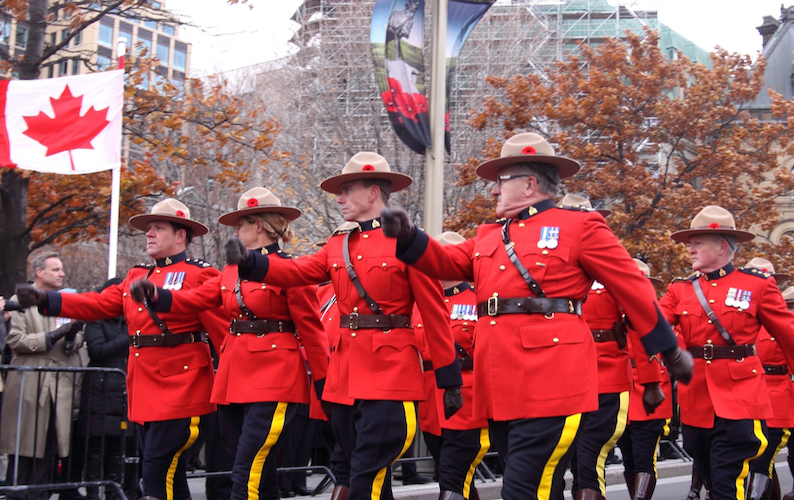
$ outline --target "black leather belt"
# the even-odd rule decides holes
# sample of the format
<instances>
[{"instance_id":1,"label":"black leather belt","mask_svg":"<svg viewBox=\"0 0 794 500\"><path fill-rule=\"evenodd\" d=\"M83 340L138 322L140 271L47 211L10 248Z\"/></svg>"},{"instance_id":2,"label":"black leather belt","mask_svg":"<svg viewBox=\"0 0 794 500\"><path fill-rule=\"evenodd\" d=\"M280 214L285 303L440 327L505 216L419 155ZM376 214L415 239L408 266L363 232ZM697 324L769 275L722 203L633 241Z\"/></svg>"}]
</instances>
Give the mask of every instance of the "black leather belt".
<instances>
[{"instance_id":1,"label":"black leather belt","mask_svg":"<svg viewBox=\"0 0 794 500\"><path fill-rule=\"evenodd\" d=\"M205 343L208 341L206 332L200 332L167 333L159 334L145 335L137 334L130 336L130 345L136 348L147 347L172 347L183 344L197 343L201 342Z\"/></svg>"},{"instance_id":2,"label":"black leather belt","mask_svg":"<svg viewBox=\"0 0 794 500\"><path fill-rule=\"evenodd\" d=\"M427 372L433 370L433 367L432 360L423 360L422 364L423 366L423 371Z\"/></svg>"},{"instance_id":3,"label":"black leather belt","mask_svg":"<svg viewBox=\"0 0 794 500\"><path fill-rule=\"evenodd\" d=\"M490 297L487 301L479 303L477 307L479 317L490 316L496 316L504 314L545 314L562 313L582 315L582 301L573 299L536 297L512 298Z\"/></svg>"},{"instance_id":4,"label":"black leather belt","mask_svg":"<svg viewBox=\"0 0 794 500\"><path fill-rule=\"evenodd\" d=\"M462 370L466 370L473 371L473 358L469 357L467 358L458 358L461 371ZM423 371L427 372L428 371L432 371L433 367L432 360L423 360Z\"/></svg>"},{"instance_id":5,"label":"black leather belt","mask_svg":"<svg viewBox=\"0 0 794 500\"><path fill-rule=\"evenodd\" d=\"M595 342L602 342L617 341L614 331L610 329L611 330L591 330L593 337Z\"/></svg>"},{"instance_id":6,"label":"black leather belt","mask_svg":"<svg viewBox=\"0 0 794 500\"><path fill-rule=\"evenodd\" d=\"M339 323L340 328L348 328L352 330L363 328L392 329L395 328L412 328L411 315L389 314L363 314L353 313L349 315L341 315Z\"/></svg>"},{"instance_id":7,"label":"black leather belt","mask_svg":"<svg viewBox=\"0 0 794 500\"><path fill-rule=\"evenodd\" d=\"M292 321L258 320L246 320L232 319L230 323L230 333L239 335L243 333L262 334L278 332L285 332L294 333L296 330L294 322Z\"/></svg>"},{"instance_id":8,"label":"black leather belt","mask_svg":"<svg viewBox=\"0 0 794 500\"><path fill-rule=\"evenodd\" d=\"M757 355L756 351L755 344L749 344L729 346L716 346L711 344L707 344L703 346L690 346L686 348L694 357L707 360L716 359L739 359Z\"/></svg>"},{"instance_id":9,"label":"black leather belt","mask_svg":"<svg viewBox=\"0 0 794 500\"><path fill-rule=\"evenodd\" d=\"M771 375L786 375L789 373L787 365L763 365L766 374Z\"/></svg>"}]
</instances>

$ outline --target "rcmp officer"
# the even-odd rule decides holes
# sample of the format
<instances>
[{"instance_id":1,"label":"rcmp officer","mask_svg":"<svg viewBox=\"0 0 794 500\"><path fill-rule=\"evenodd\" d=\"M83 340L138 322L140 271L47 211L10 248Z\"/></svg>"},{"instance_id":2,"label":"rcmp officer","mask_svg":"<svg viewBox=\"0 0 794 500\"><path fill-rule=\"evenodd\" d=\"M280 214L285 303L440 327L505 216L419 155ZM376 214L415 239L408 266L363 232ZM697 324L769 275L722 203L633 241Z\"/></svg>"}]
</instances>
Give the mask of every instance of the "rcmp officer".
<instances>
[{"instance_id":1,"label":"rcmp officer","mask_svg":"<svg viewBox=\"0 0 794 500\"><path fill-rule=\"evenodd\" d=\"M219 349L219 361L211 401L217 404L223 442L235 457L232 473L232 500L275 500L280 498L276 470L277 455L287 429L294 421L299 405L309 403L310 385L302 350L305 349L317 392L321 392L328 366L328 343L318 316L319 307L316 289L308 286L283 288L272 284L240 279L236 265L228 265L222 270L221 275L194 289L174 291L158 288L150 281L142 279L132 284L131 293L136 302L146 299L157 304L157 312L187 314L201 308L223 307L228 326L226 335ZM248 249L280 259L293 258L280 250L279 240L288 243L294 234L288 223L302 215L299 209L282 205L279 199L267 188L257 187L247 191L239 198L236 210L219 217L220 224L235 227L235 234Z\"/></svg>"},{"instance_id":2,"label":"rcmp officer","mask_svg":"<svg viewBox=\"0 0 794 500\"><path fill-rule=\"evenodd\" d=\"M753 233L737 229L733 216L721 206L707 206L693 218L690 229L674 232L671 237L678 242L687 243L695 274L684 280L673 282L660 302L664 314L670 323L680 327L679 343L695 356L695 372L691 382L687 387L678 386L678 393L685 450L694 458L696 468L704 478L712 500L745 498L745 484L749 462L762 455L767 445L764 420L773 417L761 360L756 354L756 345L761 327L765 327L781 347L790 366L794 359L794 314L788 311L774 279L766 273L736 269L731 262L737 243L753 240ZM747 490L762 477L751 476Z\"/></svg>"},{"instance_id":3,"label":"rcmp officer","mask_svg":"<svg viewBox=\"0 0 794 500\"><path fill-rule=\"evenodd\" d=\"M262 280L277 286L298 286L332 281L340 314L338 339L331 345L332 353L322 400L329 402L330 419L337 441L350 464L349 492L344 483L336 486L332 499L391 498L389 466L402 455L413 440L416 430L416 401L423 399L422 370L410 315L415 300L423 316L433 357L436 381L445 391L444 403L447 416L451 416L461 405L460 387L462 383L441 288L437 282L394 258L395 242L384 237L379 216L391 192L405 188L413 182L409 176L392 172L384 158L376 153L362 152L353 156L339 174L321 182L322 190L337 195L344 219L358 223L354 229L337 233L314 255L293 260L277 259L233 245L233 239L227 247L227 262L240 264L238 269L243 279Z\"/></svg>"},{"instance_id":4,"label":"rcmp officer","mask_svg":"<svg viewBox=\"0 0 794 500\"><path fill-rule=\"evenodd\" d=\"M631 369L626 342L626 329L622 319L622 311L609 289L599 282L593 281L582 309L582 314L593 336L597 358L598 376L598 409L585 415L580 431L572 464L573 480L572 492L575 500L587 500L602 499L606 496L605 463L608 454L614 447L625 430L629 408L629 390L631 386ZM587 212L593 212L590 200L577 195L566 194L557 206L564 209ZM612 211L601 208L598 212L606 218Z\"/></svg>"},{"instance_id":5,"label":"rcmp officer","mask_svg":"<svg viewBox=\"0 0 794 500\"><path fill-rule=\"evenodd\" d=\"M647 356L641 346L634 346L629 339L628 347L631 358L632 374L632 385L629 396L628 424L618 443L623 455L624 475L632 500L649 500L652 496L656 483L656 462L658 445L661 437L669 435L673 408L672 401L672 386L669 374L657 356ZM650 277L650 267L639 259L634 259L641 273L656 286L663 284L661 279Z\"/></svg>"},{"instance_id":6,"label":"rcmp officer","mask_svg":"<svg viewBox=\"0 0 794 500\"><path fill-rule=\"evenodd\" d=\"M749 498L756 500L763 498L780 499L780 486L774 466L776 456L790 441L790 430L794 425L794 383L792 379L792 371L787 364L785 356L775 337L762 327L757 342L757 352L764 369L764 376L768 389L774 417L766 419L768 444L764 453L750 464L750 472L754 489L748 489ZM770 274L778 284L789 278L789 274L775 272L774 267L770 261L757 257L749 261L742 269ZM793 295L787 289L782 294L788 308Z\"/></svg>"},{"instance_id":7,"label":"rcmp officer","mask_svg":"<svg viewBox=\"0 0 794 500\"><path fill-rule=\"evenodd\" d=\"M439 465L439 483L441 491L440 500L480 499L473 480L475 470L490 448L490 438L487 419L474 417L473 395L472 388L474 380L473 354L475 333L477 323L476 298L472 286L467 282L442 282L448 312L463 379L462 389L463 406L452 418L443 419L443 391L437 388L432 375L432 355L424 340L425 334L420 315L415 312L415 329L423 344L422 355L425 368L425 388L427 395L425 401L419 403L420 427L429 450ZM441 234L436 238L442 245L452 245L462 243L466 240L457 233L448 231Z\"/></svg>"},{"instance_id":8,"label":"rcmp officer","mask_svg":"<svg viewBox=\"0 0 794 500\"><path fill-rule=\"evenodd\" d=\"M500 158L486 161L476 169L479 177L496 182L491 194L497 198L497 215L505 218L495 223L480 225L476 237L456 246L442 246L415 228L402 208L383 211L384 233L398 238L397 257L438 279L474 281L479 315L474 363L474 416L491 419L491 428L500 427L507 437L507 458L502 494L504 499L556 498L564 486L564 475L583 413L598 409L598 378L593 337L581 314L581 304L595 278L605 285L625 308L648 353L664 352L678 374L685 378L691 370L691 357L679 350L670 327L659 314L652 285L634 270L629 270L634 263L598 213L558 209L554 203L560 180L578 172L579 163L556 155L549 143L535 133L523 133L506 140Z\"/></svg>"},{"instance_id":9,"label":"rcmp officer","mask_svg":"<svg viewBox=\"0 0 794 500\"><path fill-rule=\"evenodd\" d=\"M165 289L193 289L218 275L218 271L202 260L187 258L186 248L194 236L200 236L209 232L206 226L191 219L189 209L176 199L166 199L153 206L151 213L133 216L129 222L135 228L146 231L148 255L156 260L154 265L142 264L131 269L122 283L108 287L100 293L64 294L49 292L43 294L28 286L18 286L19 302L37 306L44 314L53 316L62 315L89 321L125 316L131 337L127 376L128 409L129 419L142 425L137 426L142 455L144 493L147 498L163 500L185 500L190 497L186 477L186 468L182 454L198 437L200 416L215 411L215 405L210 402L213 377L213 367L207 342L207 331L217 346L228 328L228 322L219 308L202 308L186 313L159 313L152 307L145 307L133 301L129 294L129 287L135 281L145 277Z\"/></svg>"}]
</instances>

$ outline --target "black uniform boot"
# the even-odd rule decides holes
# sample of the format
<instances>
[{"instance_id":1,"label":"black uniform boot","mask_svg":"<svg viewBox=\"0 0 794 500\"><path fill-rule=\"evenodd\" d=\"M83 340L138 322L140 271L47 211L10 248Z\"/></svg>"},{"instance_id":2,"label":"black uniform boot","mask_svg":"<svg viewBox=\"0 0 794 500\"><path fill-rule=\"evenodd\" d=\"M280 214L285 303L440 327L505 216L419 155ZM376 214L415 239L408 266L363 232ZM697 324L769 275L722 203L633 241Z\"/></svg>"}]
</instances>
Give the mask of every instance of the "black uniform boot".
<instances>
[{"instance_id":1,"label":"black uniform boot","mask_svg":"<svg viewBox=\"0 0 794 500\"><path fill-rule=\"evenodd\" d=\"M631 500L650 500L655 489L656 479L654 475L646 472L641 472L636 474L635 483L635 493Z\"/></svg>"},{"instance_id":2,"label":"black uniform boot","mask_svg":"<svg viewBox=\"0 0 794 500\"><path fill-rule=\"evenodd\" d=\"M770 479L766 474L756 473L752 473L748 480L746 488L746 500L765 500L767 491L770 483Z\"/></svg>"}]
</instances>

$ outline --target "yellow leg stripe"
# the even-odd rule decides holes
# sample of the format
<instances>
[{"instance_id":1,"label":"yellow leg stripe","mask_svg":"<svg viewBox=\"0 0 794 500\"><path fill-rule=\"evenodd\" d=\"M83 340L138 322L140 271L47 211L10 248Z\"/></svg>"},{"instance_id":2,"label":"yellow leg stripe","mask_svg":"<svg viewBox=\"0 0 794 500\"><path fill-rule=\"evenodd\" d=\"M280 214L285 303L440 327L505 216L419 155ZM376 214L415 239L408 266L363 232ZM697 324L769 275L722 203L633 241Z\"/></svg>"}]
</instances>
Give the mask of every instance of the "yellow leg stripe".
<instances>
[{"instance_id":1,"label":"yellow leg stripe","mask_svg":"<svg viewBox=\"0 0 794 500\"><path fill-rule=\"evenodd\" d=\"M463 495L466 499L470 499L470 490L476 468L480 464L490 447L489 428L480 428L480 448L475 459L471 464L466 476L463 487Z\"/></svg>"},{"instance_id":2,"label":"yellow leg stripe","mask_svg":"<svg viewBox=\"0 0 794 500\"><path fill-rule=\"evenodd\" d=\"M174 494L174 478L179 458L183 452L189 448L196 440L199 434L199 427L200 417L191 417L189 425L189 436L187 441L179 451L174 455L167 471L166 480L166 500L173 500Z\"/></svg>"},{"instance_id":3,"label":"yellow leg stripe","mask_svg":"<svg viewBox=\"0 0 794 500\"><path fill-rule=\"evenodd\" d=\"M791 435L790 429L784 427L781 441L775 451L770 462L769 472L769 476L772 477L773 472L775 464L775 460L778 454L787 444Z\"/></svg>"},{"instance_id":4,"label":"yellow leg stripe","mask_svg":"<svg viewBox=\"0 0 794 500\"><path fill-rule=\"evenodd\" d=\"M548 461L544 467L538 489L537 496L537 500L549 500L550 496L554 473L562 458L572 445L576 436L581 423L582 413L566 417L561 437Z\"/></svg>"},{"instance_id":5,"label":"yellow leg stripe","mask_svg":"<svg viewBox=\"0 0 794 500\"><path fill-rule=\"evenodd\" d=\"M619 394L620 400L615 429L611 437L602 447L597 458L596 465L596 472L599 483L599 489L602 496L606 496L605 475L605 462L608 455L624 432L627 424L629 399L629 391L624 391Z\"/></svg>"},{"instance_id":6,"label":"yellow leg stripe","mask_svg":"<svg viewBox=\"0 0 794 500\"><path fill-rule=\"evenodd\" d=\"M745 490L744 486L745 480L749 473L749 463L763 454L768 444L768 440L764 434L760 420L753 420L753 431L756 438L760 441L760 445L758 451L755 456L748 458L743 461L742 469L739 476L736 481L737 500L745 500Z\"/></svg>"},{"instance_id":7,"label":"yellow leg stripe","mask_svg":"<svg viewBox=\"0 0 794 500\"><path fill-rule=\"evenodd\" d=\"M276 407L268 434L262 446L256 454L253 460L250 471L247 486L248 500L258 500L259 496L259 489L263 468L270 451L276 444L284 428L288 403L284 402L279 402Z\"/></svg>"},{"instance_id":8,"label":"yellow leg stripe","mask_svg":"<svg viewBox=\"0 0 794 500\"><path fill-rule=\"evenodd\" d=\"M416 419L416 409L412 401L405 401L403 404L406 426L406 437L401 452L394 460L392 464L402 457L412 443L416 433L417 424ZM376 475L371 492L371 499L376 500L380 499L388 467L383 467Z\"/></svg>"}]
</instances>

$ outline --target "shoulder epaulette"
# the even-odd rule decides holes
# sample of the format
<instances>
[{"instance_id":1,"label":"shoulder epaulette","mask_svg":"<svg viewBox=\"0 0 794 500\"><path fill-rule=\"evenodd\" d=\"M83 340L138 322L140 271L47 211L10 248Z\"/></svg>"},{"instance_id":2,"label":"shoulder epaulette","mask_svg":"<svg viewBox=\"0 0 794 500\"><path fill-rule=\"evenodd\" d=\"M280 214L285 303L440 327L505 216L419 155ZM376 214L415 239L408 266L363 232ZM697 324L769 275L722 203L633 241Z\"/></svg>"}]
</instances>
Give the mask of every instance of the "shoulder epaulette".
<instances>
[{"instance_id":1,"label":"shoulder epaulette","mask_svg":"<svg viewBox=\"0 0 794 500\"><path fill-rule=\"evenodd\" d=\"M299 256L293 254L281 251L279 251L274 255L277 255L282 258L289 259L295 259Z\"/></svg>"},{"instance_id":2,"label":"shoulder epaulette","mask_svg":"<svg viewBox=\"0 0 794 500\"><path fill-rule=\"evenodd\" d=\"M138 264L133 267L138 268L152 269L154 266L154 264L140 263Z\"/></svg>"},{"instance_id":3,"label":"shoulder epaulette","mask_svg":"<svg viewBox=\"0 0 794 500\"><path fill-rule=\"evenodd\" d=\"M192 258L189 258L184 261L188 264L189 264L202 268L212 267L212 265L208 262L202 259L196 258L190 259Z\"/></svg>"},{"instance_id":4,"label":"shoulder epaulette","mask_svg":"<svg viewBox=\"0 0 794 500\"><path fill-rule=\"evenodd\" d=\"M674 277L670 284L674 283L686 281L693 281L701 276L701 273L697 272L696 272L684 277Z\"/></svg>"},{"instance_id":5,"label":"shoulder epaulette","mask_svg":"<svg viewBox=\"0 0 794 500\"><path fill-rule=\"evenodd\" d=\"M334 236L348 233L360 228L359 224L353 221L349 221L344 223L337 228L335 230L332 235Z\"/></svg>"},{"instance_id":6,"label":"shoulder epaulette","mask_svg":"<svg viewBox=\"0 0 794 500\"><path fill-rule=\"evenodd\" d=\"M595 212L596 210L594 209L579 205L574 205L572 206L560 206L556 207L565 210L573 211L586 212Z\"/></svg>"},{"instance_id":7,"label":"shoulder epaulette","mask_svg":"<svg viewBox=\"0 0 794 500\"><path fill-rule=\"evenodd\" d=\"M773 275L769 273L755 268L741 268L738 270L744 273L755 276L760 278L767 279Z\"/></svg>"}]
</instances>

